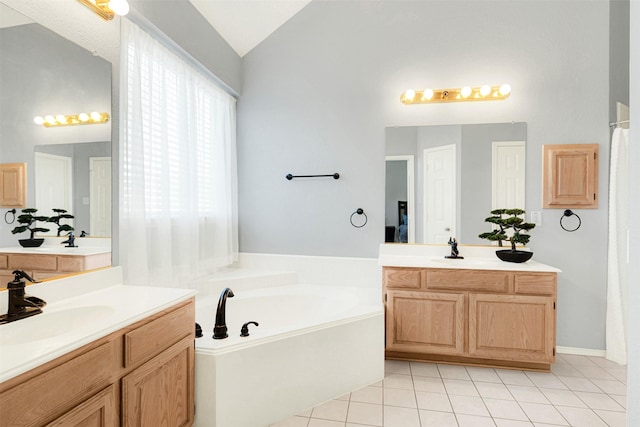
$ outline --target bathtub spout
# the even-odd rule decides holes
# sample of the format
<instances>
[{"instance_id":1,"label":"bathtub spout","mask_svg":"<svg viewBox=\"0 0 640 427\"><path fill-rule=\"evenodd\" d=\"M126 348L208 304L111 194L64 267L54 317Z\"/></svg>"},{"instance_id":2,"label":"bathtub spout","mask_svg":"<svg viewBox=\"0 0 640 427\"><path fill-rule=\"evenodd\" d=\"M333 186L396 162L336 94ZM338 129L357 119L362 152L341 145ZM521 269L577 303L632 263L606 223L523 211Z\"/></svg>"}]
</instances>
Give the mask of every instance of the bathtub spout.
<instances>
[{"instance_id":1,"label":"bathtub spout","mask_svg":"<svg viewBox=\"0 0 640 427\"><path fill-rule=\"evenodd\" d=\"M213 332L213 339L222 339L228 337L227 331L226 320L226 304L227 298L233 297L234 295L233 291L229 288L225 288L221 293L219 299L217 307L215 324Z\"/></svg>"}]
</instances>

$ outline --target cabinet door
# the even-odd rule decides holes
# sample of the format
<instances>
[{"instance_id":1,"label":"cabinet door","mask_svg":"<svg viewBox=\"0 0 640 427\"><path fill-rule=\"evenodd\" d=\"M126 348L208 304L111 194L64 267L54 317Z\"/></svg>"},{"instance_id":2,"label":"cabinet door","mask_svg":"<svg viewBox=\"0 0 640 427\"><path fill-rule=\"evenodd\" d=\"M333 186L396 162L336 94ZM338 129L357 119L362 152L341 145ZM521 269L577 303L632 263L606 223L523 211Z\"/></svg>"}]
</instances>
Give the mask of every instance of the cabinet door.
<instances>
[{"instance_id":1,"label":"cabinet door","mask_svg":"<svg viewBox=\"0 0 640 427\"><path fill-rule=\"evenodd\" d=\"M194 400L193 396L194 384L194 342L192 336L188 336L171 347L167 350L124 377L122 381L122 426L128 427L139 426L155 427L160 426L190 426L194 419Z\"/></svg>"},{"instance_id":2,"label":"cabinet door","mask_svg":"<svg viewBox=\"0 0 640 427\"><path fill-rule=\"evenodd\" d=\"M598 180L598 144L570 144L566 145L543 145L543 208L598 208L597 188Z\"/></svg>"},{"instance_id":3,"label":"cabinet door","mask_svg":"<svg viewBox=\"0 0 640 427\"><path fill-rule=\"evenodd\" d=\"M541 362L552 363L554 359L555 333L555 318L554 297L534 296L469 294L469 356L474 357L529 362Z\"/></svg>"},{"instance_id":4,"label":"cabinet door","mask_svg":"<svg viewBox=\"0 0 640 427\"><path fill-rule=\"evenodd\" d=\"M5 163L0 165L0 207L7 208L25 208L27 197L26 194L27 190L26 181L26 163Z\"/></svg>"},{"instance_id":5,"label":"cabinet door","mask_svg":"<svg viewBox=\"0 0 640 427\"><path fill-rule=\"evenodd\" d=\"M114 386L110 386L99 393L81 404L53 422L47 425L47 427L114 427L119 426Z\"/></svg>"},{"instance_id":6,"label":"cabinet door","mask_svg":"<svg viewBox=\"0 0 640 427\"><path fill-rule=\"evenodd\" d=\"M464 294L397 291L387 291L387 326L386 349L390 351L415 352L451 355L460 355L464 353L465 315Z\"/></svg>"}]
</instances>

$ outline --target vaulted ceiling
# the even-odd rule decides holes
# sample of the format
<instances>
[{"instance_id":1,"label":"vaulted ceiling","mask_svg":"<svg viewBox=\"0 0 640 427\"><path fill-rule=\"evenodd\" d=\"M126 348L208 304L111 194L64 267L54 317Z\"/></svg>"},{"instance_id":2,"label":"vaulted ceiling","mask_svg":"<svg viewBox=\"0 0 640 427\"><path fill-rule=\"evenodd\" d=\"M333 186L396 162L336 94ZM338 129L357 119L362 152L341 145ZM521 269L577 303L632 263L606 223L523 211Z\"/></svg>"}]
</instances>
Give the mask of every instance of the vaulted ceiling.
<instances>
[{"instance_id":1,"label":"vaulted ceiling","mask_svg":"<svg viewBox=\"0 0 640 427\"><path fill-rule=\"evenodd\" d=\"M312 0L189 0L194 6L238 54L242 57L308 4Z\"/></svg>"}]
</instances>

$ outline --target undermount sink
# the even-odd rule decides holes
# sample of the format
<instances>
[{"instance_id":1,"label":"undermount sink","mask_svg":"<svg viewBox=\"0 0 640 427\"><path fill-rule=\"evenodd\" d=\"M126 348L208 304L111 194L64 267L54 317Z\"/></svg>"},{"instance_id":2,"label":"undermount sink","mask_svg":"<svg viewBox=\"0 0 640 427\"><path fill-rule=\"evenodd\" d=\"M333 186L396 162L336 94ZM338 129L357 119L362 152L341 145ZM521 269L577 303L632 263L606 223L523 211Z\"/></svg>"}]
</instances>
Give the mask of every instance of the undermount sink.
<instances>
[{"instance_id":1,"label":"undermount sink","mask_svg":"<svg viewBox=\"0 0 640 427\"><path fill-rule=\"evenodd\" d=\"M48 312L46 306L43 310L43 313L28 318L22 319L0 327L0 345L13 345L36 341L44 340L75 332L83 329L87 322L94 323L113 315L116 311L114 307L103 305L75 307L50 311ZM21 322L30 322L29 332L25 334L25 329L19 326L27 325Z\"/></svg>"}]
</instances>

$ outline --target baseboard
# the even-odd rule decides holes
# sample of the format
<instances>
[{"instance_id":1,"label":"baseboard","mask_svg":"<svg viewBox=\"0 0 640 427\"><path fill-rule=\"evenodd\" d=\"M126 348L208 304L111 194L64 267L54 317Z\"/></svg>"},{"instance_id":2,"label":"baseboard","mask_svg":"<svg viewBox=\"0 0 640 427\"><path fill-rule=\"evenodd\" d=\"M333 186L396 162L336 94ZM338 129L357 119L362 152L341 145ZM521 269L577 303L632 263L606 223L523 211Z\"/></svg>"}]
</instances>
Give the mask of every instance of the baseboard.
<instances>
[{"instance_id":1,"label":"baseboard","mask_svg":"<svg viewBox=\"0 0 640 427\"><path fill-rule=\"evenodd\" d=\"M606 351L604 350L591 349L570 347L556 346L556 353L579 355L587 356L606 357Z\"/></svg>"}]
</instances>

